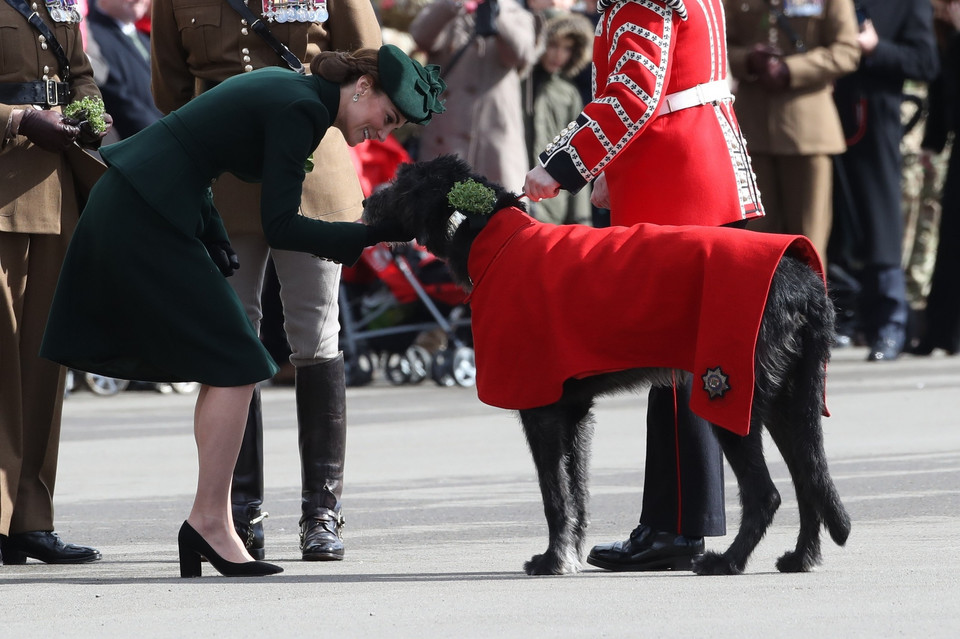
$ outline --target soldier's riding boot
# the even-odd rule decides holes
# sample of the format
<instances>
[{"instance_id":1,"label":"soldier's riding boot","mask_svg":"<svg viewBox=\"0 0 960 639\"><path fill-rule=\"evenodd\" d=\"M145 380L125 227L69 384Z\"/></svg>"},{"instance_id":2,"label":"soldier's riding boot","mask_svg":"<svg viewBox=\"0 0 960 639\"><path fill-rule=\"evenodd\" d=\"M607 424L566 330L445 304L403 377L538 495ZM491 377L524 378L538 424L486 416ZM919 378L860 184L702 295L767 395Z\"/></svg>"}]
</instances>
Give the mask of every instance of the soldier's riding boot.
<instances>
[{"instance_id":1,"label":"soldier's riding boot","mask_svg":"<svg viewBox=\"0 0 960 639\"><path fill-rule=\"evenodd\" d=\"M253 558L259 560L264 559L264 535L262 521L269 515L261 510L264 489L263 476L263 444L260 388L258 384L254 391L249 408L242 444L233 475L231 494L232 507L235 529Z\"/></svg>"},{"instance_id":2,"label":"soldier's riding boot","mask_svg":"<svg viewBox=\"0 0 960 639\"><path fill-rule=\"evenodd\" d=\"M302 471L302 516L300 520L300 545L303 560L312 561L342 560L344 553L342 534L343 520L340 501L342 489L346 436L346 403L344 379L344 362L342 352L334 359L296 369L296 398Z\"/></svg>"}]
</instances>

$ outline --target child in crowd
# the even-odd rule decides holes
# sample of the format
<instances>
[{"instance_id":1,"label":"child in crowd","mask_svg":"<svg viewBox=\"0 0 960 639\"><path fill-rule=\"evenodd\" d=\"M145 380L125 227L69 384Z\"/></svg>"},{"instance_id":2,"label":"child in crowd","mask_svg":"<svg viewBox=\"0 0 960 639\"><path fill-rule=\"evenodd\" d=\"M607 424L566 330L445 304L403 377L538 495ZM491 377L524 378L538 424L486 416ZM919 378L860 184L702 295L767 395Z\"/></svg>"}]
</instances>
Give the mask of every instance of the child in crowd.
<instances>
[{"instance_id":1,"label":"child in crowd","mask_svg":"<svg viewBox=\"0 0 960 639\"><path fill-rule=\"evenodd\" d=\"M524 81L525 127L531 167L538 162L537 155L554 137L579 115L583 108L582 98L572 79L590 62L593 28L589 20L582 15L566 12L557 12L547 19L544 28L545 49L531 73ZM591 223L590 188L585 188L574 194L563 191L556 197L531 204L531 213L539 220L558 224Z\"/></svg>"}]
</instances>

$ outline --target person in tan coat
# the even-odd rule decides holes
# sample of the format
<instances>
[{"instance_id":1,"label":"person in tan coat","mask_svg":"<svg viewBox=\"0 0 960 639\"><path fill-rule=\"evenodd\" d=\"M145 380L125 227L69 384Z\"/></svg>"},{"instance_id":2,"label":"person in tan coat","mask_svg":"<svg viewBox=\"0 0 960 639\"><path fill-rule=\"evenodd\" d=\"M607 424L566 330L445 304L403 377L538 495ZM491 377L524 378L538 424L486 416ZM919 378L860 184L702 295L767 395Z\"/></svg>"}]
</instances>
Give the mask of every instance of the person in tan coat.
<instances>
[{"instance_id":1,"label":"person in tan coat","mask_svg":"<svg viewBox=\"0 0 960 639\"><path fill-rule=\"evenodd\" d=\"M418 159L429 160L441 154L454 154L466 161L479 173L515 192L520 192L529 163L524 131L521 80L537 61L539 54L534 16L515 0L486 0L476 3L453 0L436 0L422 9L408 28L418 47L427 53L427 61L441 66L448 87L444 96L447 112L434 120L430 128L421 133Z\"/></svg>"},{"instance_id":2,"label":"person in tan coat","mask_svg":"<svg viewBox=\"0 0 960 639\"><path fill-rule=\"evenodd\" d=\"M727 25L728 56L732 73L737 82L735 109L750 151L766 215L750 223L753 230L806 235L824 258L832 223L833 172L832 156L846 150L842 127L832 95L833 81L856 70L861 55L857 42L858 28L853 0L724 0Z\"/></svg>"},{"instance_id":3,"label":"person in tan coat","mask_svg":"<svg viewBox=\"0 0 960 639\"><path fill-rule=\"evenodd\" d=\"M224 173L214 185L215 206L220 210L241 267L230 280L257 332L262 318L261 295L268 258L272 260L280 282L285 331L291 350L290 361L296 369L296 400L302 475L300 545L304 560L340 560L343 556L341 503L346 432L344 362L339 347L338 297L341 265L302 253L269 249L260 224L260 187ZM152 88L157 106L165 114L185 104L197 94L234 75L269 66L288 66L278 53L235 11L229 0L154 0L152 16ZM257 19L306 66L321 51L350 51L381 46L380 26L369 0L344 0L277 2L249 3ZM306 173L300 212L306 217L331 221L357 221L362 211L362 192L343 137L331 129L312 156L317 170ZM234 474L232 495L234 522L252 557L264 558L262 417L259 386L251 402L244 439ZM322 180L321 175L338 175L338 180Z\"/></svg>"},{"instance_id":4,"label":"person in tan coat","mask_svg":"<svg viewBox=\"0 0 960 639\"><path fill-rule=\"evenodd\" d=\"M69 4L21 2L23 9L38 16L54 40L36 28L8 2L0 3L0 22L3 26L3 54L0 58L0 241L0 463L0 563L23 564L28 557L47 563L85 563L102 557L97 549L64 543L54 531L53 494L56 480L65 369L38 356L51 300L70 237L78 219L80 204L75 178L99 175L99 163L76 146L80 130L62 118L62 107L85 96L100 96L89 61L83 52L79 29L80 16Z\"/></svg>"}]
</instances>

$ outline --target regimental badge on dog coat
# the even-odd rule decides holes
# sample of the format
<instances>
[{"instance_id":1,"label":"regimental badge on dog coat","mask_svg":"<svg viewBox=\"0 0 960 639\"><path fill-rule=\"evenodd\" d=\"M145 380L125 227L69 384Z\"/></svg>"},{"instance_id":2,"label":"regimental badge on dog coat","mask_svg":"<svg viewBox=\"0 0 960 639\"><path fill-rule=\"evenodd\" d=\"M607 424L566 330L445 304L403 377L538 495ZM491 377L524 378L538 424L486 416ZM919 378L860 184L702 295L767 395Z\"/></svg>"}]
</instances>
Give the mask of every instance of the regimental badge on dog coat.
<instances>
[{"instance_id":1,"label":"regimental badge on dog coat","mask_svg":"<svg viewBox=\"0 0 960 639\"><path fill-rule=\"evenodd\" d=\"M639 367L663 367L691 371L695 381L690 409L712 423L744 436L748 432L754 388L754 349L772 277L782 257L788 250L823 276L822 264L812 244L802 236L768 234L725 228L640 224L630 227L593 228L575 225L557 226L537 222L516 208L497 212L472 244L468 268L474 287L470 300L480 400L505 409L530 409L560 400L564 380Z\"/></svg>"}]
</instances>

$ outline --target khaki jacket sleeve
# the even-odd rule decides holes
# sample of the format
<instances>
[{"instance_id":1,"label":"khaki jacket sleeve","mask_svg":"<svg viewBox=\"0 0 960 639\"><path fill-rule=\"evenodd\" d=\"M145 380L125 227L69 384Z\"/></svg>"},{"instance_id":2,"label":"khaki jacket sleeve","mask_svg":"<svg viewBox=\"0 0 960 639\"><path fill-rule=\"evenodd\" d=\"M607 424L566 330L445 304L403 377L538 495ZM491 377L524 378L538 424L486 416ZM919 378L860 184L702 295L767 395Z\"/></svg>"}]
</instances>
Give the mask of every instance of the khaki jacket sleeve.
<instances>
[{"instance_id":1,"label":"khaki jacket sleeve","mask_svg":"<svg viewBox=\"0 0 960 639\"><path fill-rule=\"evenodd\" d=\"M195 78L187 62L188 55L181 43L179 30L172 0L152 0L151 19L151 87L157 109L166 114L184 105L195 95Z\"/></svg>"},{"instance_id":2,"label":"khaki jacket sleeve","mask_svg":"<svg viewBox=\"0 0 960 639\"><path fill-rule=\"evenodd\" d=\"M353 51L360 48L379 48L382 44L382 38L381 29L371 2L367 0L330 0L328 5L330 14L328 23L329 42L324 50L347 51Z\"/></svg>"}]
</instances>

